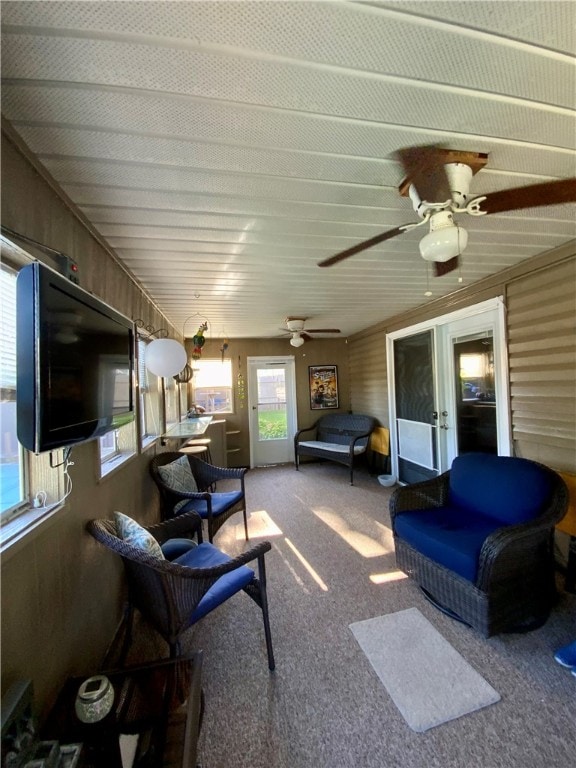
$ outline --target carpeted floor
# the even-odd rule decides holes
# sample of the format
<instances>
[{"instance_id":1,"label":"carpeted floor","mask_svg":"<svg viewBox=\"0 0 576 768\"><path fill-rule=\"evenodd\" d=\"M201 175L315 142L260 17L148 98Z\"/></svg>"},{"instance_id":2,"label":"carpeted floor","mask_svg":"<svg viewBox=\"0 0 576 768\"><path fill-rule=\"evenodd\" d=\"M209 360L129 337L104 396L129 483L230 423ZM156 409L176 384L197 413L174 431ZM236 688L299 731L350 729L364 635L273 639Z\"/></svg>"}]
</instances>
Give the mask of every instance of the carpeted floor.
<instances>
[{"instance_id":1,"label":"carpeted floor","mask_svg":"<svg viewBox=\"0 0 576 768\"><path fill-rule=\"evenodd\" d=\"M186 650L204 649L203 683L206 708L200 743L201 768L573 768L576 751L576 678L553 660L553 652L576 637L576 597L561 591L554 611L546 626L528 634L502 635L486 640L434 609L415 585L396 571L387 507L390 493L364 471L355 472L355 486L348 485L348 472L337 464L315 463L296 472L292 465L252 470L246 478L251 540L269 539L274 547L267 557L271 621L277 668L273 674L268 671L260 610L244 593L235 596L192 629L185 641ZM415 606L479 674L502 695L500 702L420 734L410 730L350 631L349 624ZM216 536L215 544L231 554L245 548L241 517L230 519ZM167 653L164 644L142 626L131 660Z\"/></svg>"}]
</instances>

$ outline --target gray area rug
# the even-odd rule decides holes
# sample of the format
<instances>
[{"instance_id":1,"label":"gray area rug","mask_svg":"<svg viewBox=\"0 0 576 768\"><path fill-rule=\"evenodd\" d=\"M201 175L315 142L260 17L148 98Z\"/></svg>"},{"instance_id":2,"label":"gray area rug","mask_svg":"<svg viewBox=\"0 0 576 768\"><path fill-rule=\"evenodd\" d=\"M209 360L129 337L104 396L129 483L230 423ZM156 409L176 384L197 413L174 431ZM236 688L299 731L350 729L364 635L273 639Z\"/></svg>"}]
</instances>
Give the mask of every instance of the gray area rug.
<instances>
[{"instance_id":1,"label":"gray area rug","mask_svg":"<svg viewBox=\"0 0 576 768\"><path fill-rule=\"evenodd\" d=\"M399 710L412 730L421 732L499 701L500 695L468 663L420 612L416 607L350 624L350 629Z\"/></svg>"}]
</instances>

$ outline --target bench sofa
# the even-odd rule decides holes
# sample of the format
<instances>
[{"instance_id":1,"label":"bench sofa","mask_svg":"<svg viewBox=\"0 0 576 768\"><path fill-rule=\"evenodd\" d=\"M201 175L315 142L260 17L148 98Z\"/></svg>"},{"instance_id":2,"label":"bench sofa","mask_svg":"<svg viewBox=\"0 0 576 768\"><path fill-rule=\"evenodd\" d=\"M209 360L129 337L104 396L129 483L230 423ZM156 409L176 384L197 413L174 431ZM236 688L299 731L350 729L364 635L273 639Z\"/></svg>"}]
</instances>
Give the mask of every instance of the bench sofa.
<instances>
[{"instance_id":1,"label":"bench sofa","mask_svg":"<svg viewBox=\"0 0 576 768\"><path fill-rule=\"evenodd\" d=\"M312 426L299 429L294 438L295 467L298 471L302 455L328 460L342 464L350 468L350 484L353 485L353 471L355 458L366 452L370 436L376 425L376 420L372 417L364 415L346 414L329 414L321 416ZM302 439L303 433L310 433L307 439Z\"/></svg>"}]
</instances>

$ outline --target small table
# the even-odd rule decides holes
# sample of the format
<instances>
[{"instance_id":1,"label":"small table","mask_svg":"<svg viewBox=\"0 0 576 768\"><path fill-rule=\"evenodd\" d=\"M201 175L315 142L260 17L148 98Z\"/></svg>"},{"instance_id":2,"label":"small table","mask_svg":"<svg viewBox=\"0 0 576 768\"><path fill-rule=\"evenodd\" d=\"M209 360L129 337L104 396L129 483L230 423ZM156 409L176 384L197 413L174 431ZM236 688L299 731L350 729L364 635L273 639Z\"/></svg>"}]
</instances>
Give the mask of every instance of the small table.
<instances>
[{"instance_id":1,"label":"small table","mask_svg":"<svg viewBox=\"0 0 576 768\"><path fill-rule=\"evenodd\" d=\"M188 418L183 420L168 430L162 436L162 440L173 439L187 439L195 437L199 437L204 434L212 421L213 416L198 416L200 417Z\"/></svg>"},{"instance_id":2,"label":"small table","mask_svg":"<svg viewBox=\"0 0 576 768\"><path fill-rule=\"evenodd\" d=\"M82 768L123 768L119 736L130 734L137 737L136 751L132 764L136 768L140 766L163 768L196 768L197 744L202 714L200 681L201 677L202 653L198 652L192 655L99 673L108 677L115 691L115 697L111 712L100 722L89 724L81 722L76 715L74 705L79 686L85 678L70 678L65 684L42 730L43 739L82 744L81 762Z\"/></svg>"}]
</instances>

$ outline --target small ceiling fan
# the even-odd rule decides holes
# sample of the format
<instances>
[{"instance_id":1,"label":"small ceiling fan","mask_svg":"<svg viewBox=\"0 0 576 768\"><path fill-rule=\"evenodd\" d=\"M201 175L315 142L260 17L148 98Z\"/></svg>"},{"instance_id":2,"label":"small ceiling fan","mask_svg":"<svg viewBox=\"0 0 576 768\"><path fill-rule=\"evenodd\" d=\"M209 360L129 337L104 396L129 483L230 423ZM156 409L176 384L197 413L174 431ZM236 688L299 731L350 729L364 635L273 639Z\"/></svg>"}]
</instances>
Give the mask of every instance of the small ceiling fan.
<instances>
[{"instance_id":1,"label":"small ceiling fan","mask_svg":"<svg viewBox=\"0 0 576 768\"><path fill-rule=\"evenodd\" d=\"M338 329L312 329L304 330L305 321L309 318L297 317L287 317L285 320L285 328L281 328L285 333L282 335L291 335L290 344L295 347L299 347L313 338L313 334L338 334L342 332Z\"/></svg>"},{"instance_id":2,"label":"small ceiling fan","mask_svg":"<svg viewBox=\"0 0 576 768\"><path fill-rule=\"evenodd\" d=\"M488 154L443 149L433 146L406 147L395 153L395 157L403 166L406 176L399 188L400 196L409 196L421 221L400 226L377 235L320 262L317 266L328 267L380 243L398 236L416 227L429 223L429 231L420 242L420 252L423 258L434 263L436 277L446 274L458 267L460 255L467 245L468 235L465 229L454 222L454 214L466 213L473 216L479 216L529 208L547 206L576 201L576 178L564 179L475 196L469 194L471 177L487 164Z\"/></svg>"}]
</instances>

